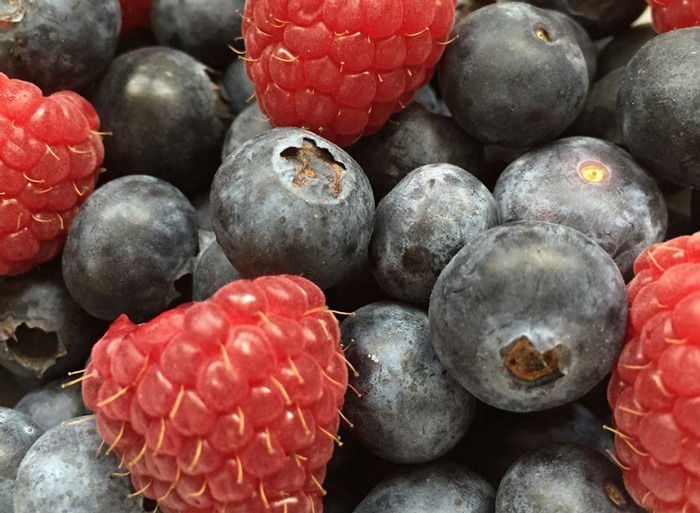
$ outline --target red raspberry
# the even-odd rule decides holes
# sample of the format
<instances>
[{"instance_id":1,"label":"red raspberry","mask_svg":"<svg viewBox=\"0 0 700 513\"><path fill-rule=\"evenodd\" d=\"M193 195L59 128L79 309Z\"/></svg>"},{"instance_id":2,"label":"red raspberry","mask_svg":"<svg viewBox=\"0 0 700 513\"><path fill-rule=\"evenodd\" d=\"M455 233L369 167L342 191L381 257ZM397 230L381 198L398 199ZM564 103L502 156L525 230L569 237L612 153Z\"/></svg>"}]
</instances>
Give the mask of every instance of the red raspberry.
<instances>
[{"instance_id":1,"label":"red raspberry","mask_svg":"<svg viewBox=\"0 0 700 513\"><path fill-rule=\"evenodd\" d=\"M246 50L246 69L254 84L259 105L274 126L298 126L309 129L342 146L347 146L360 137L378 131L391 114L407 105L416 90L428 82L445 48L446 40L454 22L456 0L248 0L245 5L243 31Z\"/></svg>"},{"instance_id":2,"label":"red raspberry","mask_svg":"<svg viewBox=\"0 0 700 513\"><path fill-rule=\"evenodd\" d=\"M93 107L78 94L70 91L63 91L44 97L38 87L30 83L10 78L0 72L0 275L13 275L25 272L37 264L48 261L59 254L63 246L69 226L79 207L93 190L104 155L102 140L98 133L99 119Z\"/></svg>"},{"instance_id":3,"label":"red raspberry","mask_svg":"<svg viewBox=\"0 0 700 513\"><path fill-rule=\"evenodd\" d=\"M340 332L336 319L326 307L323 293L311 281L288 274L231 282L206 301L181 306L138 326L122 315L94 347L83 385L83 399L96 412L98 429L109 449L117 454L129 471L136 490L157 501L164 513L262 513L322 513L321 494L326 464L332 454L347 382L347 367L339 344Z\"/></svg>"},{"instance_id":4,"label":"red raspberry","mask_svg":"<svg viewBox=\"0 0 700 513\"><path fill-rule=\"evenodd\" d=\"M651 7L652 23L655 29L658 33L662 33L672 30L687 27L700 25L700 0L647 0Z\"/></svg>"},{"instance_id":5,"label":"red raspberry","mask_svg":"<svg viewBox=\"0 0 700 513\"><path fill-rule=\"evenodd\" d=\"M624 480L630 494L638 503L655 513L700 513L700 231L692 236L683 236L651 247L639 256L635 264L635 276L628 286L630 309L627 341L612 376L608 391L608 399L613 410L616 456L624 472Z\"/></svg>"},{"instance_id":6,"label":"red raspberry","mask_svg":"<svg viewBox=\"0 0 700 513\"><path fill-rule=\"evenodd\" d=\"M150 12L152 0L119 0L122 12L122 22L121 33L125 34L136 28L141 27L147 28L150 27Z\"/></svg>"}]
</instances>

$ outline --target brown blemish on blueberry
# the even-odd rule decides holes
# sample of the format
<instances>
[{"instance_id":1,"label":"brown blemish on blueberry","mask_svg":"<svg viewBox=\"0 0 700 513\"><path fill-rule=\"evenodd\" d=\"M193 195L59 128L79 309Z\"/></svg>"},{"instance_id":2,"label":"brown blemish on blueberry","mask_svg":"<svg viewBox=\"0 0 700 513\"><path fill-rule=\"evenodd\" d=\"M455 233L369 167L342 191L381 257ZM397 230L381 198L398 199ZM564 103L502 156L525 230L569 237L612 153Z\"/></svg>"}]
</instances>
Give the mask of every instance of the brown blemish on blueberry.
<instances>
[{"instance_id":1,"label":"brown blemish on blueberry","mask_svg":"<svg viewBox=\"0 0 700 513\"><path fill-rule=\"evenodd\" d=\"M319 177L319 175L324 177L330 189L332 195L337 198L340 194L342 186L342 181L343 173L346 169L342 163L336 161L330 151L324 148L319 148L313 139L304 137L301 147L290 147L283 150L280 154L280 156L297 164L296 174L292 180L292 185L296 188L301 188L309 185L310 181Z\"/></svg>"},{"instance_id":2,"label":"brown blemish on blueberry","mask_svg":"<svg viewBox=\"0 0 700 513\"><path fill-rule=\"evenodd\" d=\"M605 493L607 497L614 506L618 509L622 510L626 508L628 504L627 498L625 493L622 487L618 482L611 480L605 480L603 484L603 488Z\"/></svg>"},{"instance_id":3,"label":"brown blemish on blueberry","mask_svg":"<svg viewBox=\"0 0 700 513\"><path fill-rule=\"evenodd\" d=\"M551 38L547 30L542 27L537 27L535 30L535 35L541 40L545 42L550 42Z\"/></svg>"},{"instance_id":4,"label":"brown blemish on blueberry","mask_svg":"<svg viewBox=\"0 0 700 513\"><path fill-rule=\"evenodd\" d=\"M1 326L7 349L15 361L41 375L61 357L67 354L66 348L59 340L56 332L49 330L44 330L38 327L30 327L24 323L15 324L11 321L5 321Z\"/></svg>"},{"instance_id":5,"label":"brown blemish on blueberry","mask_svg":"<svg viewBox=\"0 0 700 513\"><path fill-rule=\"evenodd\" d=\"M563 375L559 369L559 365L561 354L561 346L557 345L551 349L542 352L538 350L526 336L522 336L501 351L504 364L511 374L518 380L530 383L546 379L547 381L561 377Z\"/></svg>"},{"instance_id":6,"label":"brown blemish on blueberry","mask_svg":"<svg viewBox=\"0 0 700 513\"><path fill-rule=\"evenodd\" d=\"M0 32L6 32L16 23L20 22L23 18L26 9L25 0L9 0L0 5Z\"/></svg>"}]
</instances>

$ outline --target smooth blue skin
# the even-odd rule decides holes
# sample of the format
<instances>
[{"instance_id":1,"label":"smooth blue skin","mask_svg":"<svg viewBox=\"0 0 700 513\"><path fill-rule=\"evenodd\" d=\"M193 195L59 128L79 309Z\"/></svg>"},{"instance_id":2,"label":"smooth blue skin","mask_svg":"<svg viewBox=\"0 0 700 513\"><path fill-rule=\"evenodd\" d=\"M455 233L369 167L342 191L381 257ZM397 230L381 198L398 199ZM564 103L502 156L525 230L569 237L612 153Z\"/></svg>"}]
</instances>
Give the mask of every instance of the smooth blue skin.
<instances>
[{"instance_id":1,"label":"smooth blue skin","mask_svg":"<svg viewBox=\"0 0 700 513\"><path fill-rule=\"evenodd\" d=\"M434 284L445 265L471 238L500 223L495 198L475 176L452 164L432 164L417 168L400 181L379 203L376 213L375 226L369 249L370 260L374 277L379 285L395 299L427 305Z\"/></svg>"},{"instance_id":2,"label":"smooth blue skin","mask_svg":"<svg viewBox=\"0 0 700 513\"><path fill-rule=\"evenodd\" d=\"M452 463L441 462L417 467L407 467L379 483L355 509L353 513L423 513L432 511L442 513L493 513L495 491L485 479L468 468Z\"/></svg>"},{"instance_id":3,"label":"smooth blue skin","mask_svg":"<svg viewBox=\"0 0 700 513\"><path fill-rule=\"evenodd\" d=\"M647 42L658 35L650 23L644 23L630 27L617 35L599 52L597 60L597 78L599 79L616 69L624 68L639 49Z\"/></svg>"},{"instance_id":4,"label":"smooth blue skin","mask_svg":"<svg viewBox=\"0 0 700 513\"><path fill-rule=\"evenodd\" d=\"M27 452L19 467L14 489L14 513L34 513L39 512L64 513L129 513L141 499L128 497L132 491L129 476L110 476L109 473L117 473L119 461L115 454L96 456L101 440L94 417L80 417L71 420L85 421L74 425L59 425L44 433Z\"/></svg>"},{"instance_id":5,"label":"smooth blue skin","mask_svg":"<svg viewBox=\"0 0 700 513\"><path fill-rule=\"evenodd\" d=\"M340 324L342 344L348 347L345 354L359 375L350 374L349 383L361 393L361 398L351 391L346 394L344 412L353 424L352 433L361 444L384 459L399 463L423 463L434 460L448 452L465 434L470 424L475 404L474 398L451 377L438 359L430 343L430 331L427 314L419 308L398 302L377 302L362 307Z\"/></svg>"},{"instance_id":6,"label":"smooth blue skin","mask_svg":"<svg viewBox=\"0 0 700 513\"><path fill-rule=\"evenodd\" d=\"M216 174L211 188L210 203L213 226L218 241L233 266L245 277L282 273L300 274L324 289L337 283L365 258L374 222L374 199L369 181L357 163L340 147L306 130L295 128L278 128L266 132L246 143L223 162Z\"/></svg>"},{"instance_id":7,"label":"smooth blue skin","mask_svg":"<svg viewBox=\"0 0 700 513\"><path fill-rule=\"evenodd\" d=\"M0 22L9 22L0 32L0 71L11 77L31 82L40 87L45 94L65 89L74 90L87 86L100 78L109 65L116 51L121 25L121 8L118 0L21 0L12 1L6 0L0 7Z\"/></svg>"},{"instance_id":8,"label":"smooth blue skin","mask_svg":"<svg viewBox=\"0 0 700 513\"><path fill-rule=\"evenodd\" d=\"M254 96L254 86L245 69L245 61L242 59L236 59L225 68L222 80L222 85L232 111L237 114L241 113L248 107L256 102ZM260 112L259 118L263 119L266 117Z\"/></svg>"},{"instance_id":9,"label":"smooth blue skin","mask_svg":"<svg viewBox=\"0 0 700 513\"><path fill-rule=\"evenodd\" d=\"M68 376L49 383L24 395L15 406L15 409L31 417L38 426L44 431L72 418L88 414L88 410L83 402L81 389L79 385L65 387L61 386L71 380Z\"/></svg>"},{"instance_id":10,"label":"smooth blue skin","mask_svg":"<svg viewBox=\"0 0 700 513\"><path fill-rule=\"evenodd\" d=\"M430 300L429 313L433 346L442 363L460 383L480 400L494 407L516 412L539 411L559 406L577 399L590 390L608 374L623 345L626 327L628 303L623 278L611 257L591 239L570 227L543 222L519 221L493 228L472 239L448 264L438 278Z\"/></svg>"},{"instance_id":11,"label":"smooth blue skin","mask_svg":"<svg viewBox=\"0 0 700 513\"><path fill-rule=\"evenodd\" d=\"M243 110L241 112L230 125L226 132L222 148L221 157L224 160L240 148L247 141L273 128L268 118L262 113L257 102L254 102Z\"/></svg>"},{"instance_id":12,"label":"smooth blue skin","mask_svg":"<svg viewBox=\"0 0 700 513\"><path fill-rule=\"evenodd\" d=\"M0 511L11 513L13 512L13 498L14 480L8 479L0 478Z\"/></svg>"},{"instance_id":13,"label":"smooth blue skin","mask_svg":"<svg viewBox=\"0 0 700 513\"><path fill-rule=\"evenodd\" d=\"M232 281L242 278L241 274L233 267L216 240L211 240L196 258L192 275L193 300L200 301L207 299L223 286Z\"/></svg>"},{"instance_id":14,"label":"smooth blue skin","mask_svg":"<svg viewBox=\"0 0 700 513\"><path fill-rule=\"evenodd\" d=\"M685 187L700 188L700 118L697 114L700 107L700 90L697 86L700 81L700 26L671 31L653 38L638 51L626 67L618 95L618 118L624 143L636 160L657 177Z\"/></svg>"},{"instance_id":15,"label":"smooth blue skin","mask_svg":"<svg viewBox=\"0 0 700 513\"><path fill-rule=\"evenodd\" d=\"M62 266L65 283L74 299L87 311L100 319L113 320L123 313L127 314L133 322L142 322L160 313L181 296L175 285L176 280L191 272L192 261L198 246L197 219L195 209L183 194L171 184L155 177L143 175L131 175L116 179L98 188L83 205L71 225L63 252Z\"/></svg>"},{"instance_id":16,"label":"smooth blue skin","mask_svg":"<svg viewBox=\"0 0 700 513\"><path fill-rule=\"evenodd\" d=\"M500 176L495 185L494 194L503 223L521 220L545 221L567 225L580 231L596 241L615 261L624 277L630 280L633 274L633 264L638 255L649 246L663 240L667 229L667 208L665 199L655 180L626 152L610 142L588 137L572 137L555 141L532 150L511 163ZM605 177L598 183L585 180L581 166L587 162L594 162L605 166Z\"/></svg>"},{"instance_id":17,"label":"smooth blue skin","mask_svg":"<svg viewBox=\"0 0 700 513\"><path fill-rule=\"evenodd\" d=\"M625 490L620 469L613 462L594 450L584 446L568 444L550 444L531 451L516 461L503 478L497 490L495 513L559 513L564 511L568 513L642 513L646 510L637 505Z\"/></svg>"},{"instance_id":18,"label":"smooth blue skin","mask_svg":"<svg viewBox=\"0 0 700 513\"><path fill-rule=\"evenodd\" d=\"M567 129L565 134L569 136L585 136L599 138L618 145L623 145L622 136L617 120L617 98L624 71L624 66L611 71L592 84L585 105L573 123Z\"/></svg>"},{"instance_id":19,"label":"smooth blue skin","mask_svg":"<svg viewBox=\"0 0 700 513\"><path fill-rule=\"evenodd\" d=\"M244 0L153 0L150 16L152 31L158 44L178 48L188 53L203 63L218 69L223 69L233 60L239 57L228 45L242 46L240 41Z\"/></svg>"},{"instance_id":20,"label":"smooth blue skin","mask_svg":"<svg viewBox=\"0 0 700 513\"><path fill-rule=\"evenodd\" d=\"M207 189L220 162L221 147L226 129L230 123L231 116L207 67L183 51L163 46L148 46L123 53L113 60L97 88L93 102L101 121L101 129L112 134L104 139L106 176L110 178L138 174L152 175L172 183L186 194L192 195Z\"/></svg>"},{"instance_id":21,"label":"smooth blue skin","mask_svg":"<svg viewBox=\"0 0 700 513\"><path fill-rule=\"evenodd\" d=\"M451 35L457 39L447 46L438 67L438 77L443 98L455 121L469 134L484 143L519 148L530 147L556 138L575 118L585 102L589 84L587 65L580 47L568 24L563 24L545 10L520 2L505 2L480 8L457 24Z\"/></svg>"},{"instance_id":22,"label":"smooth blue skin","mask_svg":"<svg viewBox=\"0 0 700 513\"><path fill-rule=\"evenodd\" d=\"M32 445L37 441L44 431L31 417L19 411L10 408L0 407L0 479L14 480L17 474L17 470L23 458Z\"/></svg>"}]
</instances>

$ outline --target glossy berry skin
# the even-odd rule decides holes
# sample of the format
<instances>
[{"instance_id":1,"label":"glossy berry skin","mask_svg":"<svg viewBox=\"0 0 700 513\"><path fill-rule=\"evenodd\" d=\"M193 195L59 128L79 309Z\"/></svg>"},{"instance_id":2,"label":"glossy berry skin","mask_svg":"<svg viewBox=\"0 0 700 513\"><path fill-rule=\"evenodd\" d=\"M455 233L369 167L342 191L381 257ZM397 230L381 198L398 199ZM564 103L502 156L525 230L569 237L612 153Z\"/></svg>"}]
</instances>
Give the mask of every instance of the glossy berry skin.
<instances>
[{"instance_id":1,"label":"glossy berry skin","mask_svg":"<svg viewBox=\"0 0 700 513\"><path fill-rule=\"evenodd\" d=\"M569 227L545 222L519 221L492 228L473 238L449 262L438 278L430 298L429 311L433 345L438 356L450 373L477 398L492 406L514 412L541 411L578 399L605 377L618 355L624 339L627 304L623 279L612 258L590 238Z\"/></svg>"},{"instance_id":2,"label":"glossy berry skin","mask_svg":"<svg viewBox=\"0 0 700 513\"><path fill-rule=\"evenodd\" d=\"M334 315L326 309L323 293L309 281L293 275L277 275L230 283L205 302L193 303L170 310L145 324L134 325L125 317L119 318L95 346L83 386L85 404L96 412L98 429L106 444L125 462L136 490L155 500L164 513L211 511L297 513L320 512L325 467L333 451L347 379L347 369L339 343L340 331Z\"/></svg>"},{"instance_id":3,"label":"glossy berry skin","mask_svg":"<svg viewBox=\"0 0 700 513\"><path fill-rule=\"evenodd\" d=\"M700 0L646 0L651 8L652 22L654 29L661 34L676 29L700 25Z\"/></svg>"},{"instance_id":4,"label":"glossy berry skin","mask_svg":"<svg viewBox=\"0 0 700 513\"><path fill-rule=\"evenodd\" d=\"M525 148L554 139L572 123L584 105L589 86L588 69L583 53L570 26L550 15L549 11L519 2L507 2L486 6L476 11L456 25L453 33L458 38L448 46L438 68L439 81L443 98L457 123L469 134L483 142L514 148Z\"/></svg>"},{"instance_id":5,"label":"glossy berry skin","mask_svg":"<svg viewBox=\"0 0 700 513\"><path fill-rule=\"evenodd\" d=\"M38 264L51 260L60 253L69 227L80 206L93 191L104 155L97 114L89 102L74 92L64 91L44 97L40 89L31 83L9 78L0 72L0 275L16 275L27 271Z\"/></svg>"},{"instance_id":6,"label":"glossy berry skin","mask_svg":"<svg viewBox=\"0 0 700 513\"><path fill-rule=\"evenodd\" d=\"M624 478L628 491L637 502L655 513L682 511L693 513L700 511L699 483L700 467L700 418L698 407L700 400L700 381L698 368L700 360L700 232L690 236L683 236L649 247L635 262L635 277L627 287L630 305L629 323L626 343L612 374L607 396L613 411L616 456L624 470Z\"/></svg>"},{"instance_id":7,"label":"glossy berry skin","mask_svg":"<svg viewBox=\"0 0 700 513\"><path fill-rule=\"evenodd\" d=\"M415 91L430 80L434 67L442 55L455 15L455 0L372 0L348 2L344 0L316 0L300 3L271 0L250 0L246 2L243 24L243 32L246 49L246 68L255 85L256 98L275 126L293 125L309 129L342 146L349 145L362 135L376 132L387 120L391 114L407 105Z\"/></svg>"}]
</instances>

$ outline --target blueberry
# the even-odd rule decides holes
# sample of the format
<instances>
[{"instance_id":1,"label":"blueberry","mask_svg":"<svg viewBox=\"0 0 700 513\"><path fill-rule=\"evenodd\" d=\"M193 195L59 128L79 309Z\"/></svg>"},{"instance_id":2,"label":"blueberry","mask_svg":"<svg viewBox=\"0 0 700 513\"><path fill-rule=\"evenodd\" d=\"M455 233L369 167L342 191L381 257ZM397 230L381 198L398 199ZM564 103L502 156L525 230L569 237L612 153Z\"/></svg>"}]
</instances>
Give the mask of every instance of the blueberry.
<instances>
[{"instance_id":1,"label":"blueberry","mask_svg":"<svg viewBox=\"0 0 700 513\"><path fill-rule=\"evenodd\" d=\"M14 409L0 407L0 478L14 480L21 462L27 452L45 431L28 416Z\"/></svg>"},{"instance_id":2,"label":"blueberry","mask_svg":"<svg viewBox=\"0 0 700 513\"><path fill-rule=\"evenodd\" d=\"M599 139L584 137L571 137L543 145L515 160L500 176L494 189L494 195L502 221L535 220L564 224L583 232L597 242L615 261L623 275L629 279L633 274L633 264L638 255L647 247L663 240L667 226L667 213L665 200L654 179L641 168L628 153L611 143Z\"/></svg>"},{"instance_id":3,"label":"blueberry","mask_svg":"<svg viewBox=\"0 0 700 513\"><path fill-rule=\"evenodd\" d=\"M548 409L578 399L606 376L620 351L624 340L628 307L623 278L611 257L591 239L580 232L566 226L542 222L520 221L493 228L477 236L458 252L439 276L430 299L429 312L433 345L441 361L461 384L483 402L501 409L524 412Z\"/></svg>"},{"instance_id":4,"label":"blueberry","mask_svg":"<svg viewBox=\"0 0 700 513\"><path fill-rule=\"evenodd\" d=\"M13 498L14 480L10 479L0 478L0 510L4 513L13 513Z\"/></svg>"},{"instance_id":5,"label":"blueberry","mask_svg":"<svg viewBox=\"0 0 700 513\"><path fill-rule=\"evenodd\" d=\"M155 177L140 175L133 175L116 179L100 187L90 196L76 216L69 231L63 254L63 274L69 292L83 308L98 318L112 321L124 312L135 322L141 322L160 313L181 296L175 286L177 280L190 273L192 260L197 250L197 223L195 210L184 195L172 185Z\"/></svg>"},{"instance_id":6,"label":"blueberry","mask_svg":"<svg viewBox=\"0 0 700 513\"><path fill-rule=\"evenodd\" d=\"M638 506L625 490L620 471L612 462L597 452L587 447L569 443L562 443L543 446L521 457L506 473L497 490L495 513L559 513L564 511L568 513L615 513L626 512L643 513L644 509Z\"/></svg>"},{"instance_id":7,"label":"blueberry","mask_svg":"<svg viewBox=\"0 0 700 513\"><path fill-rule=\"evenodd\" d=\"M239 149L247 141L273 128L267 117L262 113L257 102L254 102L243 110L232 123L226 132L221 154L222 160Z\"/></svg>"},{"instance_id":8,"label":"blueberry","mask_svg":"<svg viewBox=\"0 0 700 513\"><path fill-rule=\"evenodd\" d=\"M375 227L370 244L370 260L374 277L383 289L398 300L427 304L433 286L442 269L464 244L478 234L497 225L499 221L498 212L493 196L481 182L465 170L451 164L432 164L417 168L400 181L380 202L376 211Z\"/></svg>"},{"instance_id":9,"label":"blueberry","mask_svg":"<svg viewBox=\"0 0 700 513\"><path fill-rule=\"evenodd\" d=\"M214 179L210 196L213 225L219 243L235 268L245 277L282 273L300 274L324 288L334 285L363 260L366 253L374 222L374 200L368 179L355 161L339 147L308 131L296 128L278 128L266 132L251 140L224 161Z\"/></svg>"},{"instance_id":10,"label":"blueberry","mask_svg":"<svg viewBox=\"0 0 700 513\"><path fill-rule=\"evenodd\" d=\"M121 55L112 62L106 75L100 82L94 98L94 104L101 120L101 128L112 134L104 139L105 153L105 166L109 171L107 178L136 174L152 175L170 182L188 194L198 192L208 187L220 161L220 153L224 134L230 119L230 113L204 65L182 51L164 47L145 47Z\"/></svg>"},{"instance_id":11,"label":"blueberry","mask_svg":"<svg viewBox=\"0 0 700 513\"><path fill-rule=\"evenodd\" d=\"M412 101L416 102L423 106L427 110L432 113L446 116L450 116L449 111L443 101L439 97L430 83L418 89L415 93Z\"/></svg>"},{"instance_id":12,"label":"blueberry","mask_svg":"<svg viewBox=\"0 0 700 513\"><path fill-rule=\"evenodd\" d=\"M597 64L597 49L590 36L580 23L571 16L560 11L549 9L548 14L558 20L564 25L569 27L575 40L578 44L585 60L589 79L589 85L593 81L596 74Z\"/></svg>"},{"instance_id":13,"label":"blueberry","mask_svg":"<svg viewBox=\"0 0 700 513\"><path fill-rule=\"evenodd\" d=\"M380 482L355 509L353 513L423 513L429 511L444 513L493 513L495 491L485 479L469 469L454 463L441 462L419 467L407 468Z\"/></svg>"},{"instance_id":14,"label":"blueberry","mask_svg":"<svg viewBox=\"0 0 700 513\"><path fill-rule=\"evenodd\" d=\"M222 84L232 112L236 113L240 113L254 103L254 86L245 69L244 59L236 59L226 67L222 80ZM259 118L264 119L264 115L260 113Z\"/></svg>"},{"instance_id":15,"label":"blueberry","mask_svg":"<svg viewBox=\"0 0 700 513\"><path fill-rule=\"evenodd\" d=\"M35 513L40 511L55 513L123 513L131 511L136 500L129 497L131 491L128 477L109 475L117 472L118 459L113 453L96 457L96 453L102 441L97 431L94 417L81 417L72 420L82 422L72 425L59 425L49 430L40 437L29 450L20 464L14 488L14 513Z\"/></svg>"},{"instance_id":16,"label":"blueberry","mask_svg":"<svg viewBox=\"0 0 700 513\"><path fill-rule=\"evenodd\" d=\"M451 377L438 359L430 343L430 331L427 314L422 309L396 302L379 302L364 306L341 323L341 339L348 348L345 354L358 375L350 375L350 383L362 396L347 392L344 413L354 425L351 433L365 446L382 458L401 463L420 463L434 460L448 452L466 433L473 415L474 398Z\"/></svg>"},{"instance_id":17,"label":"blueberry","mask_svg":"<svg viewBox=\"0 0 700 513\"><path fill-rule=\"evenodd\" d=\"M418 103L414 102L397 114L377 133L366 137L350 148L350 152L368 176L377 202L383 197L404 177L410 172L423 165L439 163L448 163L461 167L481 179L486 175L482 146L471 137L464 133L451 118L430 112Z\"/></svg>"},{"instance_id":18,"label":"blueberry","mask_svg":"<svg viewBox=\"0 0 700 513\"><path fill-rule=\"evenodd\" d=\"M545 10L518 2L489 5L477 10L457 24L453 32L454 41L447 46L438 67L440 86L443 98L455 120L465 131L483 142L512 147L527 147L554 139L573 121L583 106L589 86L587 66L581 49L569 27L553 17Z\"/></svg>"},{"instance_id":19,"label":"blueberry","mask_svg":"<svg viewBox=\"0 0 700 513\"><path fill-rule=\"evenodd\" d=\"M245 0L153 0L150 18L153 33L157 42L161 45L175 47L188 53L200 61L215 68L222 69L237 57L230 47L236 45L240 46L242 17Z\"/></svg>"},{"instance_id":20,"label":"blueberry","mask_svg":"<svg viewBox=\"0 0 700 513\"><path fill-rule=\"evenodd\" d=\"M658 177L682 186L700 188L700 118L697 114L700 103L700 52L700 26L669 31L650 40L638 51L626 67L618 97L618 117L624 142L630 153L647 169Z\"/></svg>"},{"instance_id":21,"label":"blueberry","mask_svg":"<svg viewBox=\"0 0 700 513\"><path fill-rule=\"evenodd\" d=\"M59 376L65 376L66 372L80 367L88 356L92 346L106 328L105 323L96 319L84 311L72 297L64 282L58 262L54 262L23 275L6 278L0 291L0 364L31 387Z\"/></svg>"},{"instance_id":22,"label":"blueberry","mask_svg":"<svg viewBox=\"0 0 700 513\"><path fill-rule=\"evenodd\" d=\"M242 277L231 264L224 253L221 247L215 239L208 243L197 257L195 261L192 276L193 286L193 300L198 301L207 299L215 292L224 285Z\"/></svg>"},{"instance_id":23,"label":"blueberry","mask_svg":"<svg viewBox=\"0 0 700 513\"><path fill-rule=\"evenodd\" d=\"M66 378L62 378L51 382L38 389L25 394L15 406L16 410L27 415L44 431L72 418L88 414L88 410L83 401L81 391L81 387L76 385L66 387L62 386L70 380Z\"/></svg>"},{"instance_id":24,"label":"blueberry","mask_svg":"<svg viewBox=\"0 0 700 513\"><path fill-rule=\"evenodd\" d=\"M615 144L622 145L622 136L617 120L617 97L624 73L624 68L617 68L593 83L583 108L575 120L567 129L565 134L569 136L579 135L599 138Z\"/></svg>"},{"instance_id":25,"label":"blueberry","mask_svg":"<svg viewBox=\"0 0 700 513\"><path fill-rule=\"evenodd\" d=\"M520 413L508 412L487 406L481 403L469 432L459 447L459 454L464 457L460 459L497 486L510 466L521 456L537 448L554 442L561 443L577 443L591 448L607 457L607 451L613 451L613 439L611 434L602 428L603 422L589 410L580 404L574 402L547 411L528 413Z\"/></svg>"},{"instance_id":26,"label":"blueberry","mask_svg":"<svg viewBox=\"0 0 700 513\"><path fill-rule=\"evenodd\" d=\"M77 89L96 81L106 70L116 51L121 21L121 8L118 0L103 0L96 2L89 0L45 0L39 1L12 0L1 2L0 11L0 71L11 77L28 81L38 85L46 94L65 89Z\"/></svg>"},{"instance_id":27,"label":"blueberry","mask_svg":"<svg viewBox=\"0 0 700 513\"><path fill-rule=\"evenodd\" d=\"M647 42L658 35L649 22L630 27L617 35L599 52L597 62L597 75L598 79L617 69L624 68L629 62L637 51Z\"/></svg>"}]
</instances>

